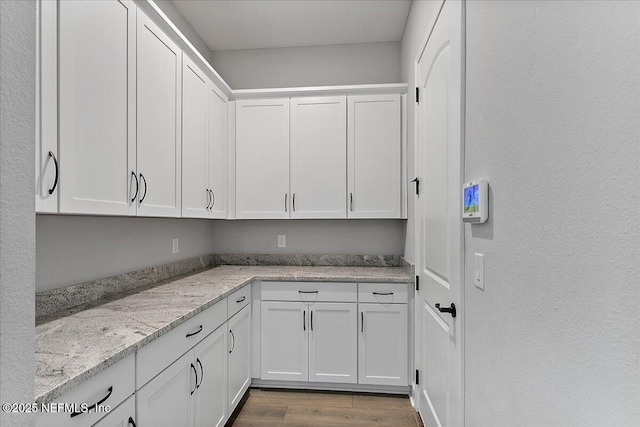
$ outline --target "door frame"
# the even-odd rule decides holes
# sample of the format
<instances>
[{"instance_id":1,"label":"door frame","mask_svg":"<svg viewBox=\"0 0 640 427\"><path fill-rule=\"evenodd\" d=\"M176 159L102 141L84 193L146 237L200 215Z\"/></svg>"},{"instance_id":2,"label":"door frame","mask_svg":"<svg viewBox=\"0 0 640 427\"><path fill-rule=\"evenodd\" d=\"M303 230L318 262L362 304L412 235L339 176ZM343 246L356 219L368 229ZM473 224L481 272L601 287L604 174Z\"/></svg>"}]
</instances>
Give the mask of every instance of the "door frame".
<instances>
[{"instance_id":1,"label":"door frame","mask_svg":"<svg viewBox=\"0 0 640 427\"><path fill-rule=\"evenodd\" d=\"M417 48L414 60L414 84L418 88L419 68L419 62L423 55L446 1L460 1L462 10L461 19L461 100L460 123L460 153L461 171L460 182L464 183L465 169L465 151L466 129L465 125L466 99L466 0L442 0L437 7L437 13L430 18L424 35ZM465 352L464 318L465 310L464 298L465 292L465 270L464 229L461 221L462 232L460 274L460 298L457 316L460 326L459 331L461 335L460 361L460 379L459 390L460 412L458 416L462 426L464 426L465 418L465 372L464 368ZM413 301L414 319L414 344L413 349L415 370L421 365L422 355L420 355L422 331L419 310L420 299L417 294ZM414 137L413 164L416 177L418 175L418 125L419 103L415 102L413 107L414 111ZM413 406L419 411L420 387L416 385L414 376L411 386ZM414 240L414 249L415 269L416 273L420 271L422 267L419 263L421 258L419 238ZM414 220L418 218L419 203L415 201L413 210ZM414 226L417 238L418 226L417 221Z\"/></svg>"}]
</instances>

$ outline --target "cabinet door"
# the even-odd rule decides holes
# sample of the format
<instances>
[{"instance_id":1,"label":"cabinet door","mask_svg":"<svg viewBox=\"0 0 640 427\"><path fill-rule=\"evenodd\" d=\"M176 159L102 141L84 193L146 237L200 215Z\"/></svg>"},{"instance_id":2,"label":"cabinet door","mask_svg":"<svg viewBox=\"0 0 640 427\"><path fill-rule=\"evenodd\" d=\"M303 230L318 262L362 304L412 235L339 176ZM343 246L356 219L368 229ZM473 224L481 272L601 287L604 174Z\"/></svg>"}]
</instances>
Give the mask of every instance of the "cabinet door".
<instances>
[{"instance_id":1,"label":"cabinet door","mask_svg":"<svg viewBox=\"0 0 640 427\"><path fill-rule=\"evenodd\" d=\"M169 427L182 426L189 427L193 426L193 415L194 411L192 394L196 388L196 380L195 367L193 363L193 351L189 351L137 392L137 424L141 427L148 426Z\"/></svg>"},{"instance_id":2,"label":"cabinet door","mask_svg":"<svg viewBox=\"0 0 640 427\"><path fill-rule=\"evenodd\" d=\"M37 98L36 141L36 174L35 178L36 186L36 212L43 212L54 213L58 211L58 186L57 178L59 170L58 156L58 60L57 56L58 38L57 30L58 18L58 7L57 2L45 1L38 1L37 5L39 17L38 33L37 82Z\"/></svg>"},{"instance_id":3,"label":"cabinet door","mask_svg":"<svg viewBox=\"0 0 640 427\"><path fill-rule=\"evenodd\" d=\"M292 218L346 218L346 170L347 166L346 155L347 148L346 139L346 96L336 97L302 98L291 100L291 168Z\"/></svg>"},{"instance_id":4,"label":"cabinet door","mask_svg":"<svg viewBox=\"0 0 640 427\"><path fill-rule=\"evenodd\" d=\"M194 394L195 400L195 427L204 427L223 426L226 420L227 412L227 332L224 324L195 347L196 368L199 372L199 383Z\"/></svg>"},{"instance_id":5,"label":"cabinet door","mask_svg":"<svg viewBox=\"0 0 640 427\"><path fill-rule=\"evenodd\" d=\"M348 218L401 218L401 133L400 94L384 95L352 96L348 97Z\"/></svg>"},{"instance_id":6,"label":"cabinet door","mask_svg":"<svg viewBox=\"0 0 640 427\"><path fill-rule=\"evenodd\" d=\"M226 218L228 213L227 196L227 104L227 98L212 85L211 85L208 92L208 164L208 187L211 192L211 201L209 211L209 218Z\"/></svg>"},{"instance_id":7,"label":"cabinet door","mask_svg":"<svg viewBox=\"0 0 640 427\"><path fill-rule=\"evenodd\" d=\"M236 101L236 218L241 219L258 218L256 219L289 218L289 176L289 99L273 99L268 100Z\"/></svg>"},{"instance_id":8,"label":"cabinet door","mask_svg":"<svg viewBox=\"0 0 640 427\"><path fill-rule=\"evenodd\" d=\"M208 142L207 133L208 121L207 117L208 97L207 80L203 73L185 56L183 60L182 143L183 164L182 169L182 217L197 217L204 218L208 217L208 207L210 203L210 195L207 191L207 172L208 168L207 147Z\"/></svg>"},{"instance_id":9,"label":"cabinet door","mask_svg":"<svg viewBox=\"0 0 640 427\"><path fill-rule=\"evenodd\" d=\"M310 303L309 364L309 381L316 382L349 383L357 383L357 303Z\"/></svg>"},{"instance_id":10,"label":"cabinet door","mask_svg":"<svg viewBox=\"0 0 640 427\"><path fill-rule=\"evenodd\" d=\"M251 304L241 310L228 321L229 339L231 339L228 358L228 414L231 414L244 395L250 384L251 380Z\"/></svg>"},{"instance_id":11,"label":"cabinet door","mask_svg":"<svg viewBox=\"0 0 640 427\"><path fill-rule=\"evenodd\" d=\"M168 216L179 217L181 213L181 156L180 133L182 52L174 42L140 10L138 14L137 37L137 166L139 189L137 196L138 208L137 214L145 216Z\"/></svg>"},{"instance_id":12,"label":"cabinet door","mask_svg":"<svg viewBox=\"0 0 640 427\"><path fill-rule=\"evenodd\" d=\"M304 381L308 381L308 328L309 314L306 302L261 301L261 378L267 380Z\"/></svg>"},{"instance_id":13,"label":"cabinet door","mask_svg":"<svg viewBox=\"0 0 640 427\"><path fill-rule=\"evenodd\" d=\"M92 427L131 427L136 425L135 402L135 396L131 396L124 402L114 409L113 409L101 420Z\"/></svg>"},{"instance_id":14,"label":"cabinet door","mask_svg":"<svg viewBox=\"0 0 640 427\"><path fill-rule=\"evenodd\" d=\"M132 1L125 0L105 0L101 1L59 1L59 94L60 212L73 213L119 215L136 215L136 203L132 201L135 190L136 153L135 130L136 63L135 44L136 8Z\"/></svg>"},{"instance_id":15,"label":"cabinet door","mask_svg":"<svg viewBox=\"0 0 640 427\"><path fill-rule=\"evenodd\" d=\"M407 304L359 304L360 315L359 344L359 384L391 385L404 386L408 385L408 343L407 339L408 329Z\"/></svg>"}]
</instances>

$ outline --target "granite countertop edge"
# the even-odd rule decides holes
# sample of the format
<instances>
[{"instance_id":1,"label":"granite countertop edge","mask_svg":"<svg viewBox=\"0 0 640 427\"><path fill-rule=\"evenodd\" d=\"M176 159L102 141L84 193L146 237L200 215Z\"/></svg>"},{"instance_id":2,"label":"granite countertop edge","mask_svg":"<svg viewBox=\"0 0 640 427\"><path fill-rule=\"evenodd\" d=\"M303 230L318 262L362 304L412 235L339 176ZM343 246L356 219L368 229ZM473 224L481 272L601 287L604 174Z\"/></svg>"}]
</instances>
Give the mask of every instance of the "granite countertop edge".
<instances>
[{"instance_id":1,"label":"granite countertop edge","mask_svg":"<svg viewBox=\"0 0 640 427\"><path fill-rule=\"evenodd\" d=\"M152 332L134 343L129 345L100 362L54 387L36 396L35 403L40 405L50 403L81 384L105 369L115 364L146 345L169 332L183 323L214 305L238 290L256 281L326 282L399 283L410 283L414 279L399 267L358 267L358 269L370 269L397 270L397 276L344 274L321 272L317 275L301 275L293 273L249 274L245 271L239 273L244 275L240 281L236 278L224 278L230 281L237 280L229 289L165 325L156 329ZM234 266L222 266L201 271L195 274L210 274L216 270L228 270ZM251 266L250 270L267 268L272 269L300 269L301 267L291 267L286 266L272 267L261 267ZM170 285L181 280L181 278L174 280L165 280L159 287ZM326 270L327 267L302 267L304 269L319 269ZM328 267L330 269L341 269L350 267ZM247 267L235 267L246 271Z\"/></svg>"}]
</instances>

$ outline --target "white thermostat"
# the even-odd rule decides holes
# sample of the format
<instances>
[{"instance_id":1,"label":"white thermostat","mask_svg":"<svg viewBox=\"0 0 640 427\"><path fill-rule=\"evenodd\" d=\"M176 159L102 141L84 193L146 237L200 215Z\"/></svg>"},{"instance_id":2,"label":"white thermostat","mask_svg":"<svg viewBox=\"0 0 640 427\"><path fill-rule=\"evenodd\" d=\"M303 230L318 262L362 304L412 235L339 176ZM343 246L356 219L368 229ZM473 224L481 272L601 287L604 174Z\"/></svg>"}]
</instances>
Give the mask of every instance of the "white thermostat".
<instances>
[{"instance_id":1,"label":"white thermostat","mask_svg":"<svg viewBox=\"0 0 640 427\"><path fill-rule=\"evenodd\" d=\"M486 180L482 179L475 179L464 184L463 189L462 217L463 221L475 224L484 223L488 217L488 185Z\"/></svg>"}]
</instances>

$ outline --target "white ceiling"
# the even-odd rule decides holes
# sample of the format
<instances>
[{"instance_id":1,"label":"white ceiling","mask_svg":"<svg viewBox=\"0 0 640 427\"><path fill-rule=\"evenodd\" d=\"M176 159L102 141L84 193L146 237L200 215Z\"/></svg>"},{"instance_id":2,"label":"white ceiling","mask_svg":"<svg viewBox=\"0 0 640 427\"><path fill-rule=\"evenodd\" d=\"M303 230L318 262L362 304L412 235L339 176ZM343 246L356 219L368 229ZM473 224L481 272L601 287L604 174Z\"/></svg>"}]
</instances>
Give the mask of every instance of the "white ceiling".
<instances>
[{"instance_id":1,"label":"white ceiling","mask_svg":"<svg viewBox=\"0 0 640 427\"><path fill-rule=\"evenodd\" d=\"M172 0L176 7L206 43L212 51L225 50L326 45L341 44L400 41L411 5L411 0Z\"/></svg>"}]
</instances>

